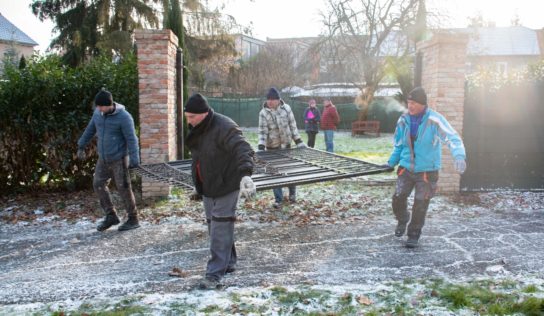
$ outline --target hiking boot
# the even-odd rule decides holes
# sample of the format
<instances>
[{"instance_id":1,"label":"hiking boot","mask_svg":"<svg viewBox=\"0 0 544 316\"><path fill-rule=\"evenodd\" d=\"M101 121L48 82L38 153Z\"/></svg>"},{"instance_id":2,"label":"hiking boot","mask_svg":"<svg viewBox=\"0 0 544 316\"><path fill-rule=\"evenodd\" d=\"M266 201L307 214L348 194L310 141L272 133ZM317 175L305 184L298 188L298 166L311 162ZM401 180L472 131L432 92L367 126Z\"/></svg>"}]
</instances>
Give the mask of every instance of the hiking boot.
<instances>
[{"instance_id":1,"label":"hiking boot","mask_svg":"<svg viewBox=\"0 0 544 316\"><path fill-rule=\"evenodd\" d=\"M129 216L127 221L118 228L119 231L124 231L134 229L140 227L139 222L137 216Z\"/></svg>"},{"instance_id":2,"label":"hiking boot","mask_svg":"<svg viewBox=\"0 0 544 316\"><path fill-rule=\"evenodd\" d=\"M233 273L237 270L236 269L235 267L229 267L225 270L225 274L232 273Z\"/></svg>"},{"instance_id":3,"label":"hiking boot","mask_svg":"<svg viewBox=\"0 0 544 316\"><path fill-rule=\"evenodd\" d=\"M97 227L98 232L99 231L103 231L106 230L112 226L120 223L120 221L115 212L109 212L104 218L102 222L101 221Z\"/></svg>"},{"instance_id":4,"label":"hiking boot","mask_svg":"<svg viewBox=\"0 0 544 316\"><path fill-rule=\"evenodd\" d=\"M273 208L277 210L281 208L281 202L274 202L273 204Z\"/></svg>"},{"instance_id":5,"label":"hiking boot","mask_svg":"<svg viewBox=\"0 0 544 316\"><path fill-rule=\"evenodd\" d=\"M402 223L398 222L394 233L396 237L402 237L406 231L407 223Z\"/></svg>"},{"instance_id":6,"label":"hiking boot","mask_svg":"<svg viewBox=\"0 0 544 316\"><path fill-rule=\"evenodd\" d=\"M219 281L213 278L210 278L206 277L198 284L198 288L201 290L209 290L222 289L224 285Z\"/></svg>"},{"instance_id":7,"label":"hiking boot","mask_svg":"<svg viewBox=\"0 0 544 316\"><path fill-rule=\"evenodd\" d=\"M408 248L414 248L418 247L418 238L414 237L408 237L408 239L405 245Z\"/></svg>"},{"instance_id":8,"label":"hiking boot","mask_svg":"<svg viewBox=\"0 0 544 316\"><path fill-rule=\"evenodd\" d=\"M292 203L296 203L296 197L294 196L289 196L289 202Z\"/></svg>"}]
</instances>

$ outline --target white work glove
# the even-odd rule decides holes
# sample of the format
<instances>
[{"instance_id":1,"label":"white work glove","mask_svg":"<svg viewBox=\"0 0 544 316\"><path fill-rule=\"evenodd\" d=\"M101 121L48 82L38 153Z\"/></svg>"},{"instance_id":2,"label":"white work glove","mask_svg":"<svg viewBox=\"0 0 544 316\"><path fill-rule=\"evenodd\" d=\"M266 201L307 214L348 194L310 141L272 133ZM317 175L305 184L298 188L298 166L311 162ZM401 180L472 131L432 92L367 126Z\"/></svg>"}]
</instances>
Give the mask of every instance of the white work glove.
<instances>
[{"instance_id":1,"label":"white work glove","mask_svg":"<svg viewBox=\"0 0 544 316\"><path fill-rule=\"evenodd\" d=\"M299 148L307 148L307 145L303 142L301 142L297 144L296 147Z\"/></svg>"},{"instance_id":2,"label":"white work glove","mask_svg":"<svg viewBox=\"0 0 544 316\"><path fill-rule=\"evenodd\" d=\"M246 199L250 199L255 196L256 192L256 187L253 181L250 176L245 176L241 179L240 186L240 195L246 198Z\"/></svg>"},{"instance_id":3,"label":"white work glove","mask_svg":"<svg viewBox=\"0 0 544 316\"><path fill-rule=\"evenodd\" d=\"M454 167L456 171L460 174L462 174L465 172L466 168L466 163L464 159L458 159L454 161Z\"/></svg>"}]
</instances>

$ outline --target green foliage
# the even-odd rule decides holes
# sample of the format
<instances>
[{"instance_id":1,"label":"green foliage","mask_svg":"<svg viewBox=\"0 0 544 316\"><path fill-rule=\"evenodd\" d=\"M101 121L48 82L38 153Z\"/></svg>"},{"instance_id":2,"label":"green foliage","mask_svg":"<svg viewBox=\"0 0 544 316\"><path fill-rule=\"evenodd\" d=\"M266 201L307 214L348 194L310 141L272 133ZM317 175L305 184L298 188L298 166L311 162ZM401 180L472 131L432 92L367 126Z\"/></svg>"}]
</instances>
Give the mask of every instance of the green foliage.
<instances>
[{"instance_id":1,"label":"green foliage","mask_svg":"<svg viewBox=\"0 0 544 316\"><path fill-rule=\"evenodd\" d=\"M63 58L64 63L75 67L82 64L89 57L98 56L101 47L105 53L112 48L119 54L123 51L122 46L126 47L127 40L119 41L119 35L126 39L128 35L138 28L142 28L146 24L152 26L158 26L158 19L153 8L151 0L111 0L77 1L42 0L31 3L32 12L42 21L49 19L54 21L58 36L51 42L50 47L61 48L64 53ZM118 44L126 44L119 47L113 45L116 40Z\"/></svg>"},{"instance_id":2,"label":"green foliage","mask_svg":"<svg viewBox=\"0 0 544 316\"><path fill-rule=\"evenodd\" d=\"M182 73L182 101L186 102L189 97L188 87L189 77L189 53L186 49L185 40L186 30L183 24L183 20L180 0L163 0L164 15L163 24L163 28L172 30L172 31L178 38L178 46L181 50L182 54L182 63L184 67ZM184 117L182 117L183 125L183 135L187 135L188 132L188 128ZM190 155L188 148L184 147L183 157L189 157Z\"/></svg>"},{"instance_id":3,"label":"green foliage","mask_svg":"<svg viewBox=\"0 0 544 316\"><path fill-rule=\"evenodd\" d=\"M453 309L460 309L467 308L471 310L477 311L482 315L510 315L514 314L533 315L542 315L544 312L544 299L537 298L531 296L520 299L520 295L515 293L508 293L500 291L495 287L497 285L504 289L514 290L518 284L512 281L507 281L506 285L504 282L495 285L482 282L477 282L466 285L458 285L444 284L436 285L439 298L449 303ZM537 291L536 287L529 291Z\"/></svg>"},{"instance_id":4,"label":"green foliage","mask_svg":"<svg viewBox=\"0 0 544 316\"><path fill-rule=\"evenodd\" d=\"M544 59L543 59L535 63L528 65L526 69L521 69L508 72L507 74L487 68L481 67L474 72L467 76L468 89L483 88L492 91L497 91L504 88L510 88L513 86L521 85L528 82L535 81L544 81Z\"/></svg>"},{"instance_id":5,"label":"green foliage","mask_svg":"<svg viewBox=\"0 0 544 316\"><path fill-rule=\"evenodd\" d=\"M536 285L530 285L526 287L523 290L523 292L528 293L536 293L538 291L538 287L537 289Z\"/></svg>"},{"instance_id":6,"label":"green foliage","mask_svg":"<svg viewBox=\"0 0 544 316\"><path fill-rule=\"evenodd\" d=\"M0 161L0 189L3 194L16 191L26 191L41 188L68 188L80 187L82 183L88 184L93 171L95 156L83 161L76 160L77 141L92 115L94 95L103 87L112 92L115 101L125 105L138 125L138 96L136 58L129 53L118 65L105 56L96 58L87 64L76 68L70 68L63 65L58 56L34 57L28 61L24 69L8 66L5 70L4 80L0 82ZM95 151L88 150L89 155Z\"/></svg>"}]
</instances>

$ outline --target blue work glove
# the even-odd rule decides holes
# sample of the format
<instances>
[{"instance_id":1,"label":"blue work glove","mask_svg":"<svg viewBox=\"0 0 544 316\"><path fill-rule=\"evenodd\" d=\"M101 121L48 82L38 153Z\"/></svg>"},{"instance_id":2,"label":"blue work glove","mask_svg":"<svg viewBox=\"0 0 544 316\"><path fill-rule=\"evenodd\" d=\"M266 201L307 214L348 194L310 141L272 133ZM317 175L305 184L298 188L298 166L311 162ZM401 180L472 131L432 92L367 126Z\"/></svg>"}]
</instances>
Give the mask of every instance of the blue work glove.
<instances>
[{"instance_id":1,"label":"blue work glove","mask_svg":"<svg viewBox=\"0 0 544 316\"><path fill-rule=\"evenodd\" d=\"M466 163L464 159L458 159L454 161L454 167L457 173L462 174L465 172L466 168Z\"/></svg>"}]
</instances>

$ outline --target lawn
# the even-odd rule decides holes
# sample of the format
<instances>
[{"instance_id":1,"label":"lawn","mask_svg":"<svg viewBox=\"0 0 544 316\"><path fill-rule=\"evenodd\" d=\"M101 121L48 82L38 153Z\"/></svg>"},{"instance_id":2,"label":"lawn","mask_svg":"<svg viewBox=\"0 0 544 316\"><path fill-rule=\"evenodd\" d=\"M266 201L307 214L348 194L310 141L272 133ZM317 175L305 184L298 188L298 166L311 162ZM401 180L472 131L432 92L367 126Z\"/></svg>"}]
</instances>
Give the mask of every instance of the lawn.
<instances>
[{"instance_id":1,"label":"lawn","mask_svg":"<svg viewBox=\"0 0 544 316\"><path fill-rule=\"evenodd\" d=\"M379 137L367 135L352 137L350 132L342 131L334 133L334 143L335 153L364 160L372 163L381 164L386 163L393 148L392 134L383 134ZM256 148L257 146L257 132L253 129L244 129L244 134L252 146ZM325 146L323 133L317 133L315 149L325 150ZM306 144L307 140L307 133L301 132L302 139Z\"/></svg>"}]
</instances>

